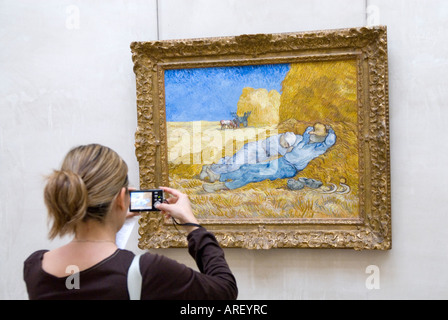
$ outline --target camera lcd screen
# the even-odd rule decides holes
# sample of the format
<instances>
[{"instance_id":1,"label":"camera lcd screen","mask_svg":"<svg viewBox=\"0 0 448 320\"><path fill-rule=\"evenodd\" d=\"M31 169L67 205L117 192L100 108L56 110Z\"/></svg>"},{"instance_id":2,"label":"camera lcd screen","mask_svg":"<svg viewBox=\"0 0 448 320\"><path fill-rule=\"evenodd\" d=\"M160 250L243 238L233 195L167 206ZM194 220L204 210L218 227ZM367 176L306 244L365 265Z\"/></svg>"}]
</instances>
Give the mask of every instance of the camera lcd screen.
<instances>
[{"instance_id":1,"label":"camera lcd screen","mask_svg":"<svg viewBox=\"0 0 448 320\"><path fill-rule=\"evenodd\" d=\"M154 211L158 210L154 207L155 204L163 201L163 190L140 190L138 191L130 191L130 211Z\"/></svg>"}]
</instances>

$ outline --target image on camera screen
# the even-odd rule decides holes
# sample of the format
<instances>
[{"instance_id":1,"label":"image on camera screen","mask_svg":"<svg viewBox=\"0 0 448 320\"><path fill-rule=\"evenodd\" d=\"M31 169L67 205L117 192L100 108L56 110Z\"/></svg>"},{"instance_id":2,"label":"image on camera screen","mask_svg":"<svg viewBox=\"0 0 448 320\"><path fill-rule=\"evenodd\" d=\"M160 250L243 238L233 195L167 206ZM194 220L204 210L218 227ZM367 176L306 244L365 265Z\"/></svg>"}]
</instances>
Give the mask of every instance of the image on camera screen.
<instances>
[{"instance_id":1,"label":"image on camera screen","mask_svg":"<svg viewBox=\"0 0 448 320\"><path fill-rule=\"evenodd\" d=\"M131 194L131 208L134 210L151 210L152 208L152 192L136 192Z\"/></svg>"}]
</instances>

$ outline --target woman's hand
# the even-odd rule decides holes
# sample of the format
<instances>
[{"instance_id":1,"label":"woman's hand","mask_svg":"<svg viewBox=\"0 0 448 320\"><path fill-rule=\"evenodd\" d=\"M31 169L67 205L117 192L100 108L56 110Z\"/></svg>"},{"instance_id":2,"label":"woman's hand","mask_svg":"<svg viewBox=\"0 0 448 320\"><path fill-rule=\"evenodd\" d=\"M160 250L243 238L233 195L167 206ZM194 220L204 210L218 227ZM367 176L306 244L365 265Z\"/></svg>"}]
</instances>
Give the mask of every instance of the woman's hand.
<instances>
[{"instance_id":1,"label":"woman's hand","mask_svg":"<svg viewBox=\"0 0 448 320\"><path fill-rule=\"evenodd\" d=\"M139 211L128 211L126 215L126 219L132 218L136 216L138 216L142 213Z\"/></svg>"},{"instance_id":2,"label":"woman's hand","mask_svg":"<svg viewBox=\"0 0 448 320\"><path fill-rule=\"evenodd\" d=\"M165 215L168 218L172 217L182 224L189 223L200 224L194 215L192 210L190 201L187 195L182 193L178 190L166 187L160 187L164 192L171 195L171 197L165 199L166 203L159 204L156 208L162 211ZM188 232L194 231L198 227L190 226L186 226Z\"/></svg>"},{"instance_id":3,"label":"woman's hand","mask_svg":"<svg viewBox=\"0 0 448 320\"><path fill-rule=\"evenodd\" d=\"M128 210L128 211L125 218L127 219L132 218L141 214L141 212L137 211L132 211L132 212ZM129 192L131 191L133 191L137 190L136 188L132 187L128 187L127 190L127 192L129 199L130 202ZM128 206L129 208L129 205Z\"/></svg>"}]
</instances>

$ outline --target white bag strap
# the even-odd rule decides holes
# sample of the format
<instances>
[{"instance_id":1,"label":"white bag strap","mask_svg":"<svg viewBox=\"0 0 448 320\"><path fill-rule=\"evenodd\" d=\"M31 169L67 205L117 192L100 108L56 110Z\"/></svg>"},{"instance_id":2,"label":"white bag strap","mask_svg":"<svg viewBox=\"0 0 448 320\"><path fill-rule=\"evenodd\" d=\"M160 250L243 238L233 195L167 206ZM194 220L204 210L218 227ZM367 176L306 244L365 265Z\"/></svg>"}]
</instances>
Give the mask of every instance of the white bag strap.
<instances>
[{"instance_id":1,"label":"white bag strap","mask_svg":"<svg viewBox=\"0 0 448 320\"><path fill-rule=\"evenodd\" d=\"M128 291L130 298L130 300L140 300L141 294L142 280L142 276L140 270L139 260L141 255L135 255L131 264L128 270L127 279L127 283Z\"/></svg>"}]
</instances>

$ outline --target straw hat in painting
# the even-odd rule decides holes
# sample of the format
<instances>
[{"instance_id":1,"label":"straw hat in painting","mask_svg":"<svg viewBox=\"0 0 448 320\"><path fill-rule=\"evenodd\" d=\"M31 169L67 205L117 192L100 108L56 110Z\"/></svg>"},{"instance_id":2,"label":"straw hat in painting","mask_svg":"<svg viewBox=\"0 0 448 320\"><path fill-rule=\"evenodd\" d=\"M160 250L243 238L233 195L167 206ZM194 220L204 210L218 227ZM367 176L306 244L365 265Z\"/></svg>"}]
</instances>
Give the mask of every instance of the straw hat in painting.
<instances>
[{"instance_id":1,"label":"straw hat in painting","mask_svg":"<svg viewBox=\"0 0 448 320\"><path fill-rule=\"evenodd\" d=\"M314 130L309 133L312 134L319 136L326 136L328 132L327 131L326 126L320 123L317 123L313 126Z\"/></svg>"},{"instance_id":2,"label":"straw hat in painting","mask_svg":"<svg viewBox=\"0 0 448 320\"><path fill-rule=\"evenodd\" d=\"M309 132L311 141L314 142L323 142L325 139L328 133L325 125L320 123L316 123L313 127L313 130Z\"/></svg>"}]
</instances>

